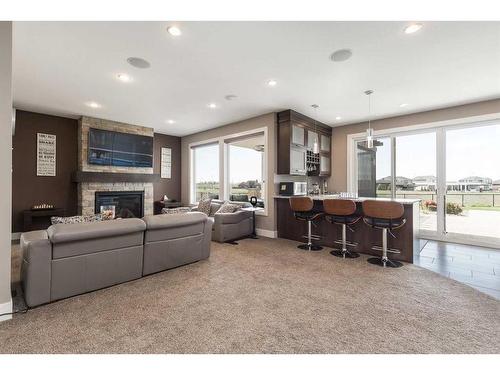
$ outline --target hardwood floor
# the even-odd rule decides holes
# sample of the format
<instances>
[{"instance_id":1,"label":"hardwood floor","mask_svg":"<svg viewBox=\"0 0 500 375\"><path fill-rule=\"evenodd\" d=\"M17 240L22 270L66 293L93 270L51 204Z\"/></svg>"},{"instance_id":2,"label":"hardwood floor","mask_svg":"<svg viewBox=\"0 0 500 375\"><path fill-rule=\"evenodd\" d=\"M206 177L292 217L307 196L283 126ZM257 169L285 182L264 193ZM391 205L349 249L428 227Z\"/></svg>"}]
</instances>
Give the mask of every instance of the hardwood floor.
<instances>
[{"instance_id":1,"label":"hardwood floor","mask_svg":"<svg viewBox=\"0 0 500 375\"><path fill-rule=\"evenodd\" d=\"M433 241L421 240L421 252L413 259L415 264L438 273L442 275L467 284L474 288L492 296L500 300L500 250L496 249Z\"/></svg>"}]
</instances>

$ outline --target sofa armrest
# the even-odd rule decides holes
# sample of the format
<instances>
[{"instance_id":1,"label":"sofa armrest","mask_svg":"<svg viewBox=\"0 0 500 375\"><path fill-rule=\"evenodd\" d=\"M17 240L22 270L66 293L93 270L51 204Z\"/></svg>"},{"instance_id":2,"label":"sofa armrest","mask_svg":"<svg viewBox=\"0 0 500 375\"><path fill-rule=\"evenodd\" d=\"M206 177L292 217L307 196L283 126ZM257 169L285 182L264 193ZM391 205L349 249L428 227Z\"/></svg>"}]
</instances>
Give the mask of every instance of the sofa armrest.
<instances>
[{"instance_id":1,"label":"sofa armrest","mask_svg":"<svg viewBox=\"0 0 500 375\"><path fill-rule=\"evenodd\" d=\"M22 233L20 242L23 253L23 257L21 271L22 284L27 305L31 307L50 302L51 274L52 246L46 231L33 231L33 232Z\"/></svg>"},{"instance_id":2,"label":"sofa armrest","mask_svg":"<svg viewBox=\"0 0 500 375\"><path fill-rule=\"evenodd\" d=\"M252 218L252 212L240 210L237 211L233 213L216 213L214 216L215 225L222 224L235 224L240 222L245 219Z\"/></svg>"}]
</instances>

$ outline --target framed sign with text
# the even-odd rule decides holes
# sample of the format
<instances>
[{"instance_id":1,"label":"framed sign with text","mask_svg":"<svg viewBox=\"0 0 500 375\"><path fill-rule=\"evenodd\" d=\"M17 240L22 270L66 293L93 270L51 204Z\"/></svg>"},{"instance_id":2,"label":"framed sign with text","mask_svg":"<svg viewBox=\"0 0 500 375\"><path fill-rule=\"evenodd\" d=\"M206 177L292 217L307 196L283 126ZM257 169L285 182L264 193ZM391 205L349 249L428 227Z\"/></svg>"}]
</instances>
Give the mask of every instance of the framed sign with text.
<instances>
[{"instance_id":1,"label":"framed sign with text","mask_svg":"<svg viewBox=\"0 0 500 375\"><path fill-rule=\"evenodd\" d=\"M167 148L163 147L161 149L161 178L171 178L171 148Z\"/></svg>"},{"instance_id":2,"label":"framed sign with text","mask_svg":"<svg viewBox=\"0 0 500 375\"><path fill-rule=\"evenodd\" d=\"M37 176L56 176L56 135L40 133L37 133Z\"/></svg>"}]
</instances>

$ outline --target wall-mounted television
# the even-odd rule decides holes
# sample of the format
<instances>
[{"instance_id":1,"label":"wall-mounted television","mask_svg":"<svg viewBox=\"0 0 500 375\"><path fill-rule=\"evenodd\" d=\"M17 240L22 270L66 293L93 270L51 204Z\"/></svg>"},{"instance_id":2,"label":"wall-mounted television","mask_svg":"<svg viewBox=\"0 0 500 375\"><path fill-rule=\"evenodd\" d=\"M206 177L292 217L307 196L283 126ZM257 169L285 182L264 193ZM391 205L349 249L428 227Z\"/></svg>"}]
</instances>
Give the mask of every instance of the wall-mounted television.
<instances>
[{"instance_id":1,"label":"wall-mounted television","mask_svg":"<svg viewBox=\"0 0 500 375\"><path fill-rule=\"evenodd\" d=\"M88 138L88 163L95 165L112 166L135 167L153 167L153 137L124 133L90 128Z\"/></svg>"}]
</instances>

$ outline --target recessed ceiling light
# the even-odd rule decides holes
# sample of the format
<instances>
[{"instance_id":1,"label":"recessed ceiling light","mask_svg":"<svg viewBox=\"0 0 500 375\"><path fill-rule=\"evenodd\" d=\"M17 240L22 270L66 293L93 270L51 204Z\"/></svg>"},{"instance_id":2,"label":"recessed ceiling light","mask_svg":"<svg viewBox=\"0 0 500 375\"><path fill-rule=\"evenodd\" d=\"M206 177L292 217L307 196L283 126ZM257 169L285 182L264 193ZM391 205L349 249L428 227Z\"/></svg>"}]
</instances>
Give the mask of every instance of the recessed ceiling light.
<instances>
[{"instance_id":1,"label":"recessed ceiling light","mask_svg":"<svg viewBox=\"0 0 500 375\"><path fill-rule=\"evenodd\" d=\"M214 109L218 106L214 103L210 103L209 105L208 103L208 107L212 109Z\"/></svg>"},{"instance_id":2,"label":"recessed ceiling light","mask_svg":"<svg viewBox=\"0 0 500 375\"><path fill-rule=\"evenodd\" d=\"M166 123L171 124L175 124L175 121L171 119L170 119L166 121L168 122Z\"/></svg>"},{"instance_id":3,"label":"recessed ceiling light","mask_svg":"<svg viewBox=\"0 0 500 375\"><path fill-rule=\"evenodd\" d=\"M415 23L408 26L404 29L404 32L407 34L411 34L416 32L420 30L423 26L423 25L419 23Z\"/></svg>"},{"instance_id":4,"label":"recessed ceiling light","mask_svg":"<svg viewBox=\"0 0 500 375\"><path fill-rule=\"evenodd\" d=\"M400 104L400 107L402 108L408 106L408 103L404 103Z\"/></svg>"},{"instance_id":5,"label":"recessed ceiling light","mask_svg":"<svg viewBox=\"0 0 500 375\"><path fill-rule=\"evenodd\" d=\"M273 87L277 85L277 81L273 79L272 79L267 82L268 86Z\"/></svg>"},{"instance_id":6,"label":"recessed ceiling light","mask_svg":"<svg viewBox=\"0 0 500 375\"><path fill-rule=\"evenodd\" d=\"M130 76L126 74L120 73L121 74L117 74L117 77L120 81L125 82L129 82L131 81L131 77Z\"/></svg>"},{"instance_id":7,"label":"recessed ceiling light","mask_svg":"<svg viewBox=\"0 0 500 375\"><path fill-rule=\"evenodd\" d=\"M336 121L337 119L337 121L342 119L342 117L341 116L337 116L335 119Z\"/></svg>"},{"instance_id":8,"label":"recessed ceiling light","mask_svg":"<svg viewBox=\"0 0 500 375\"><path fill-rule=\"evenodd\" d=\"M180 36L182 33L180 29L178 27L174 26L171 26L167 28L167 31L170 35L175 36Z\"/></svg>"},{"instance_id":9,"label":"recessed ceiling light","mask_svg":"<svg viewBox=\"0 0 500 375\"><path fill-rule=\"evenodd\" d=\"M137 57L129 57L128 59L127 57L127 62L131 65L137 68L144 69L148 68L152 65L149 62L141 58Z\"/></svg>"},{"instance_id":10,"label":"recessed ceiling light","mask_svg":"<svg viewBox=\"0 0 500 375\"><path fill-rule=\"evenodd\" d=\"M102 106L99 103L92 101L88 102L87 101L86 105L92 108L99 108Z\"/></svg>"},{"instance_id":11,"label":"recessed ceiling light","mask_svg":"<svg viewBox=\"0 0 500 375\"><path fill-rule=\"evenodd\" d=\"M332 53L331 57L330 57L332 61L336 62L340 62L348 60L352 55L352 51L349 49L340 49Z\"/></svg>"}]
</instances>

